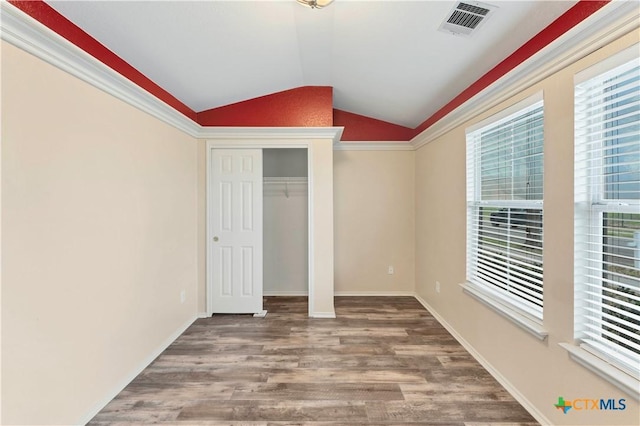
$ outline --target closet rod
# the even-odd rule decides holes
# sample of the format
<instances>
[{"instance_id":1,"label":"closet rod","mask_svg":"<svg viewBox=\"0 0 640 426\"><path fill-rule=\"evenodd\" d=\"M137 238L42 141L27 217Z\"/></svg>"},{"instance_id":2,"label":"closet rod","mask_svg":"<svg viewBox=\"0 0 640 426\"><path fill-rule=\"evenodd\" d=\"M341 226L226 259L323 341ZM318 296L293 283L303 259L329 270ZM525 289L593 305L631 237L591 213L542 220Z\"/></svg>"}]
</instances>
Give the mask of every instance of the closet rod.
<instances>
[{"instance_id":1,"label":"closet rod","mask_svg":"<svg viewBox=\"0 0 640 426\"><path fill-rule=\"evenodd\" d=\"M263 179L263 183L268 184L281 184L285 183L304 184L308 184L308 179L305 177L266 177Z\"/></svg>"},{"instance_id":2,"label":"closet rod","mask_svg":"<svg viewBox=\"0 0 640 426\"><path fill-rule=\"evenodd\" d=\"M284 193L287 198L289 198L289 184L298 185L307 185L308 181L306 177L266 177L263 179L263 183L272 185L279 184L281 185L284 184Z\"/></svg>"}]
</instances>

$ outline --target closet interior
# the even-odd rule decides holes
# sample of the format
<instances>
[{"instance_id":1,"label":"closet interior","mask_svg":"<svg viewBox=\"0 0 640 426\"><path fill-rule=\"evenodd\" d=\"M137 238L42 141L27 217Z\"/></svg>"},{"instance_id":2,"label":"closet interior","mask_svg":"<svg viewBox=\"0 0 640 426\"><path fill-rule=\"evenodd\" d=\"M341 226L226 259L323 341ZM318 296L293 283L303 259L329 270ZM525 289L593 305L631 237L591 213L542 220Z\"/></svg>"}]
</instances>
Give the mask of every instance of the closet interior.
<instances>
[{"instance_id":1,"label":"closet interior","mask_svg":"<svg viewBox=\"0 0 640 426\"><path fill-rule=\"evenodd\" d=\"M275 295L308 295L308 170L306 149L263 149L263 292L264 296Z\"/></svg>"}]
</instances>

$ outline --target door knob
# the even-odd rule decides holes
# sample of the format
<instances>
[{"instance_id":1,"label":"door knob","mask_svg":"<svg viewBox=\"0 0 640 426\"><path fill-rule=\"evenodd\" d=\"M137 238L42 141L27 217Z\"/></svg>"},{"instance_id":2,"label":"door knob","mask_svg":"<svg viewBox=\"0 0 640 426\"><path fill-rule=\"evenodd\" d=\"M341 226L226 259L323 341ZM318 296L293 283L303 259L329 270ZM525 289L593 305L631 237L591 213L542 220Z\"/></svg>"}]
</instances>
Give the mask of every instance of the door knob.
<instances>
[{"instance_id":1,"label":"door knob","mask_svg":"<svg viewBox=\"0 0 640 426\"><path fill-rule=\"evenodd\" d=\"M216 242L220 239L216 236L214 236L213 239L214 242Z\"/></svg>"}]
</instances>

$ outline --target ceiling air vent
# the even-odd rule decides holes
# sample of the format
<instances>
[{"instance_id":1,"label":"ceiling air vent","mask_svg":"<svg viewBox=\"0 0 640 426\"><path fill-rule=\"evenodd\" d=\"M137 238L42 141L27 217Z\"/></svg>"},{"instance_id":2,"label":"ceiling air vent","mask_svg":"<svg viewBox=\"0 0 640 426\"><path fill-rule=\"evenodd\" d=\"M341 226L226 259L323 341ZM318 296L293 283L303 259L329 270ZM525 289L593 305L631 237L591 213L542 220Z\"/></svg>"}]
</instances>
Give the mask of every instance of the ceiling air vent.
<instances>
[{"instance_id":1,"label":"ceiling air vent","mask_svg":"<svg viewBox=\"0 0 640 426\"><path fill-rule=\"evenodd\" d=\"M496 7L488 4L476 2L457 2L455 7L449 13L445 21L440 25L439 30L445 32L456 35L469 36L476 31L487 19Z\"/></svg>"}]
</instances>

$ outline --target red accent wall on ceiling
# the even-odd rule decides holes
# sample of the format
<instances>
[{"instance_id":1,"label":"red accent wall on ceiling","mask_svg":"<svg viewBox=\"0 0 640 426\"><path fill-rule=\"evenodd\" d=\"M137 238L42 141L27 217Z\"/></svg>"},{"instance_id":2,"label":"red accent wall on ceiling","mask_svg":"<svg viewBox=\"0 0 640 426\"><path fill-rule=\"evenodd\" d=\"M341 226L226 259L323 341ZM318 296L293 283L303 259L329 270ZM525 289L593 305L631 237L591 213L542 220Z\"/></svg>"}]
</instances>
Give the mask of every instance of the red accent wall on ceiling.
<instances>
[{"instance_id":1,"label":"red accent wall on ceiling","mask_svg":"<svg viewBox=\"0 0 640 426\"><path fill-rule=\"evenodd\" d=\"M344 129L341 140L348 141L407 141L411 139L413 135L413 129L349 112L344 111L337 109L333 109L333 126L344 127Z\"/></svg>"},{"instance_id":2,"label":"red accent wall on ceiling","mask_svg":"<svg viewBox=\"0 0 640 426\"><path fill-rule=\"evenodd\" d=\"M7 0L13 5L44 25L98 60L189 118L195 121L196 113L187 106L107 48L43 1L39 0L20 1L16 0Z\"/></svg>"},{"instance_id":3,"label":"red accent wall on ceiling","mask_svg":"<svg viewBox=\"0 0 640 426\"><path fill-rule=\"evenodd\" d=\"M197 122L203 126L271 127L329 127L333 125L333 96L332 87L320 86L306 86L280 92L204 111L197 113Z\"/></svg>"},{"instance_id":4,"label":"red accent wall on ceiling","mask_svg":"<svg viewBox=\"0 0 640 426\"><path fill-rule=\"evenodd\" d=\"M332 110L332 87L301 87L197 113L151 80L41 0L7 0L13 5L156 97L186 116L204 126L271 126L300 127L345 126L342 140L357 141L408 141L427 129L545 47L607 4L611 0L581 0L560 17L419 125L413 129L339 110Z\"/></svg>"},{"instance_id":5,"label":"red accent wall on ceiling","mask_svg":"<svg viewBox=\"0 0 640 426\"><path fill-rule=\"evenodd\" d=\"M451 112L492 84L578 24L607 4L610 0L599 1L589 0L580 0L580 1L501 62L418 126L414 131L412 138L430 127Z\"/></svg>"}]
</instances>

